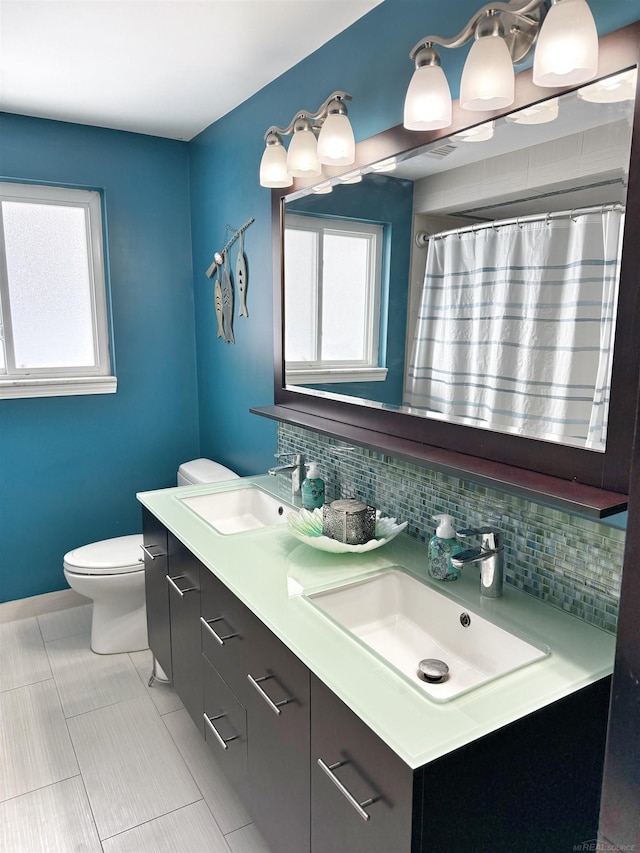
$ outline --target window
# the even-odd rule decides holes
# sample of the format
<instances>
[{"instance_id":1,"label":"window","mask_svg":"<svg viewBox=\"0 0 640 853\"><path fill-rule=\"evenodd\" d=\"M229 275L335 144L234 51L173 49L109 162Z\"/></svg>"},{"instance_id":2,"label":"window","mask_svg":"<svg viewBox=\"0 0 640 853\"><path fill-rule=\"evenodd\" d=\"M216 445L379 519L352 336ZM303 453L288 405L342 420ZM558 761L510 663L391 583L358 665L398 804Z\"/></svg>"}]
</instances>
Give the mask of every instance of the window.
<instances>
[{"instance_id":1,"label":"window","mask_svg":"<svg viewBox=\"0 0 640 853\"><path fill-rule=\"evenodd\" d=\"M0 397L26 397L108 393L116 391L116 377L111 375L108 320L103 255L103 239L100 197L98 192L63 188L0 182Z\"/></svg>"},{"instance_id":2,"label":"window","mask_svg":"<svg viewBox=\"0 0 640 853\"><path fill-rule=\"evenodd\" d=\"M380 366L379 348L382 265L383 226L362 222L292 215L288 213L286 218L285 239L285 263L286 273L285 312L287 317L285 347L286 381L293 384L331 382L380 381L385 379L387 370Z\"/></svg>"}]
</instances>

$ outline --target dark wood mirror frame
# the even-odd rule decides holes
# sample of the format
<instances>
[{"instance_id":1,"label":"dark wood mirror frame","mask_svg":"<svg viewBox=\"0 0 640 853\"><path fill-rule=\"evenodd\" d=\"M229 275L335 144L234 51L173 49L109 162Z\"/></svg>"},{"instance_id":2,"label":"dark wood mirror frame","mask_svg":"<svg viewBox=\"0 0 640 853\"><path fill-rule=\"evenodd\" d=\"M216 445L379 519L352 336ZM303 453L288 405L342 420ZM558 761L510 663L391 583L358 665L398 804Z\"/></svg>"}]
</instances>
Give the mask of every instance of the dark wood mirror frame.
<instances>
[{"instance_id":1,"label":"dark wood mirror frame","mask_svg":"<svg viewBox=\"0 0 640 853\"><path fill-rule=\"evenodd\" d=\"M284 388L283 337L283 214L284 206L282 190L272 190L274 285L274 407L253 410L258 414L301 426L413 462L496 486L512 492L548 501L561 507L601 518L625 508L640 375L640 238L640 86L636 96L627 199L627 210L622 257L606 451L602 453L455 424L451 424L301 393ZM461 110L455 101L452 125L442 131L412 132L399 125L358 143L354 168L403 153L469 127L469 113ZM600 38L599 78L640 64L640 21ZM476 125L578 87L543 90L533 85L531 69L517 74L515 103L507 110L477 114ZM301 189L295 182L290 192Z\"/></svg>"}]
</instances>

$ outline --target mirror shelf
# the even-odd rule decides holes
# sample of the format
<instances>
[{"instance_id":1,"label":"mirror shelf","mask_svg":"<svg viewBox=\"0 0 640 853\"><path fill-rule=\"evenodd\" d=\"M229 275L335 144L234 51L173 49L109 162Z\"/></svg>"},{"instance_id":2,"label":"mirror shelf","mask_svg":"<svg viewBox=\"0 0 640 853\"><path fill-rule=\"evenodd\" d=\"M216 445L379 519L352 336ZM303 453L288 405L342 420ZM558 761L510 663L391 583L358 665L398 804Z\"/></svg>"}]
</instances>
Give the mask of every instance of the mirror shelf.
<instances>
[{"instance_id":1,"label":"mirror shelf","mask_svg":"<svg viewBox=\"0 0 640 853\"><path fill-rule=\"evenodd\" d=\"M602 520L627 509L627 495L552 476L467 454L427 445L298 410L282 405L251 408L252 413L276 421L302 427L326 436L370 449L403 461L419 465L444 474L471 481L518 497L545 503L563 511Z\"/></svg>"},{"instance_id":2,"label":"mirror shelf","mask_svg":"<svg viewBox=\"0 0 640 853\"><path fill-rule=\"evenodd\" d=\"M474 477L524 490L558 505L574 493L576 510L601 517L621 509L627 489L631 441L635 417L640 359L640 346L635 339L632 320L640 306L632 282L640 261L640 250L632 238L640 219L640 153L635 145L627 174L608 174L607 202L625 201L620 189L627 190L627 221L620 267L620 287L611 384L609 425L604 446L587 450L569 436L565 443L534 433L525 438L518 426L479 428L468 417L452 423L440 416L426 417L422 411L372 398L369 388L383 383L360 383L362 399L346 397L340 384L303 388L286 381L284 358L285 337L283 317L286 283L284 273L284 229L287 211L298 213L312 196L311 190L297 183L285 197L280 190L272 193L274 236L274 407L257 412L292 423L306 423L310 428L390 453L392 445L403 458L460 471ZM372 170L372 164L393 158L412 169L411 154L418 148L428 152L449 147L448 137L463 130L470 116L454 104L453 125L444 131L413 133L400 126L358 143L356 167L384 184L384 173ZM640 21L601 38L599 78L613 75L637 66ZM543 91L532 85L530 70L517 75L516 100L509 117L507 111L475 115L476 126L492 122L510 129L512 112L563 94L575 103L577 99L572 89ZM619 124L626 125L627 147L630 123L639 124L631 109ZM574 193L564 196L570 213L581 201ZM430 218L445 225L451 222L450 211L438 218L436 210ZM616 148L616 132L606 131L612 148ZM410 223L410 237L415 232L416 217ZM419 195L419 182L412 186L413 195ZM314 200L320 199L319 211L325 196L312 194ZM479 220L494 218L491 210ZM594 159L606 159L598 149ZM469 197L469 209L475 201Z\"/></svg>"}]
</instances>

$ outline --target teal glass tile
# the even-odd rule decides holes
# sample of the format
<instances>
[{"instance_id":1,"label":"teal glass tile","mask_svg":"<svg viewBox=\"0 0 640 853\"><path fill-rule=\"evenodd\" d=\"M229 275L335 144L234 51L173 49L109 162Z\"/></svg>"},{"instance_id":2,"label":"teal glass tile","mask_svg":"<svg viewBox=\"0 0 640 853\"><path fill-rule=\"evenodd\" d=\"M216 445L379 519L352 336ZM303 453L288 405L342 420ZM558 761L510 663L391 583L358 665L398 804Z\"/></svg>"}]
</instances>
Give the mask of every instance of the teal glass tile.
<instances>
[{"instance_id":1,"label":"teal glass tile","mask_svg":"<svg viewBox=\"0 0 640 853\"><path fill-rule=\"evenodd\" d=\"M295 426L278 424L278 450L282 452L302 452L306 458L317 461L325 483L328 499L353 497L367 501L384 513L408 522L407 533L420 542L427 543L436 528L432 516L444 512L453 515L457 528L493 524L505 533L506 563L506 582L605 630L614 632L616 627L625 535L625 531L590 519L581 518L478 484L440 473L364 448L352 446Z\"/></svg>"}]
</instances>

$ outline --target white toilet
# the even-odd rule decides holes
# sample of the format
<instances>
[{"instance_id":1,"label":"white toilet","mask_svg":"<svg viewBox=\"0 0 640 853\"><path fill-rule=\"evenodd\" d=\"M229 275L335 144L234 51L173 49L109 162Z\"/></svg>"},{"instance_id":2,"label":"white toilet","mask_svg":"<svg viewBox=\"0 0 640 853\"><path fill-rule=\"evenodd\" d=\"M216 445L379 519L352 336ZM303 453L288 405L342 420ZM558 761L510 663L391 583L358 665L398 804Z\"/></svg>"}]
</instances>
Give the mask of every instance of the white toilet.
<instances>
[{"instance_id":1,"label":"white toilet","mask_svg":"<svg viewBox=\"0 0 640 853\"><path fill-rule=\"evenodd\" d=\"M92 543L72 550L64 556L64 575L70 587L93 601L91 649L98 654L111 654L141 650L148 648L143 561L141 548L142 534L133 534ZM179 486L220 481L239 477L233 471L209 459L200 458L180 465L176 481Z\"/></svg>"}]
</instances>

